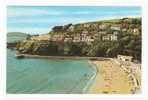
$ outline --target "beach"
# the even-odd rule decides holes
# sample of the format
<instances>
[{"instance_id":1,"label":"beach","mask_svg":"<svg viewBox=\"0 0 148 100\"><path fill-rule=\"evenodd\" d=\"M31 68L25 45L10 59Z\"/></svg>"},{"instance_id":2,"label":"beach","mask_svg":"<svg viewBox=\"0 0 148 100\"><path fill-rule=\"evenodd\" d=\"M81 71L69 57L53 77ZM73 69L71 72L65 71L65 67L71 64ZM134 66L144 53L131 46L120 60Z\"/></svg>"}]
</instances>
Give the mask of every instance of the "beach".
<instances>
[{"instance_id":1,"label":"beach","mask_svg":"<svg viewBox=\"0 0 148 100\"><path fill-rule=\"evenodd\" d=\"M105 60L99 61L99 60L97 61L92 61L93 64L95 64L98 71L97 72L96 79L95 81L90 88L89 93L98 94L98 93L102 94L100 93L107 94L130 94L132 93L131 88L132 90L133 86L130 82L128 76L127 72L126 74L125 72L118 64L111 60Z\"/></svg>"}]
</instances>

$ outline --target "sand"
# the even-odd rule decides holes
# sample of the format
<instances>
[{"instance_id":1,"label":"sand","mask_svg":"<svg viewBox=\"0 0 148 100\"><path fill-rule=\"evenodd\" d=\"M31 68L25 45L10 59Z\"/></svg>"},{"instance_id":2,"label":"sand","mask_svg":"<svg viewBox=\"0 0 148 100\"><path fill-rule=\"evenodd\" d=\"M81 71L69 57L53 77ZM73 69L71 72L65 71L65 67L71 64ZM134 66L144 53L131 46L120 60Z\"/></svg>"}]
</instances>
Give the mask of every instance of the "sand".
<instances>
[{"instance_id":1,"label":"sand","mask_svg":"<svg viewBox=\"0 0 148 100\"><path fill-rule=\"evenodd\" d=\"M106 61L102 60L104 61L93 61L91 62L95 64L98 71L97 76L96 74L96 79L95 81L90 88L89 93L94 93L99 94L97 93L110 94L131 94L132 85L129 80L127 76L128 76L128 74L124 72L120 66L114 62L110 60L104 60Z\"/></svg>"}]
</instances>

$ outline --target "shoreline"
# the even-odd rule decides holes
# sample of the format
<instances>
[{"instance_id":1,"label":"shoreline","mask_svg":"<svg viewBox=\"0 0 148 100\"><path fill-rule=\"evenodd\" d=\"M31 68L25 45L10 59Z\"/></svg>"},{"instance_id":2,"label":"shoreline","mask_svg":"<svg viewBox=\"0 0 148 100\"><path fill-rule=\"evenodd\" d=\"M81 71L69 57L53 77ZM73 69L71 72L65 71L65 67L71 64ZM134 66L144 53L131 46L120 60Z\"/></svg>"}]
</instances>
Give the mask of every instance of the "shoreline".
<instances>
[{"instance_id":1,"label":"shoreline","mask_svg":"<svg viewBox=\"0 0 148 100\"><path fill-rule=\"evenodd\" d=\"M119 64L116 63L113 59L113 58L98 57L94 57L70 56L43 56L39 55L21 54L16 54L16 56L23 56L23 58L38 58L54 60L56 59L61 60L88 60L88 65L89 63L91 68L92 67L95 74L89 78L88 82L84 87L82 91L84 92L82 93L90 94L137 94L136 90L134 93L133 93L132 88L133 90L134 85L130 84L129 78L129 74L128 74L121 68Z\"/></svg>"},{"instance_id":2,"label":"shoreline","mask_svg":"<svg viewBox=\"0 0 148 100\"><path fill-rule=\"evenodd\" d=\"M94 64L89 60L87 61L89 65L90 63L90 66L94 71L93 70L94 74L89 80L85 87L83 88L83 92L86 93L88 93L90 89L90 88L96 79L97 73L98 75L98 70L96 65ZM85 89L85 90L84 91L84 89Z\"/></svg>"},{"instance_id":3,"label":"shoreline","mask_svg":"<svg viewBox=\"0 0 148 100\"><path fill-rule=\"evenodd\" d=\"M72 60L106 60L111 58L101 57L94 57L80 56L47 56L39 55L25 54L15 54L15 57L18 58L20 57L25 58L36 58L49 59L56 59L67 60L65 59Z\"/></svg>"},{"instance_id":4,"label":"shoreline","mask_svg":"<svg viewBox=\"0 0 148 100\"><path fill-rule=\"evenodd\" d=\"M89 93L92 94L140 94L136 92L138 91L133 92L133 89L134 85L130 83L131 81L130 82L128 75L130 74L128 74L117 64L111 59L107 61L92 61L92 63L93 63L98 67L96 67L99 71L99 73L97 73L95 82L92 85L89 90ZM141 85L140 86L141 88Z\"/></svg>"}]
</instances>

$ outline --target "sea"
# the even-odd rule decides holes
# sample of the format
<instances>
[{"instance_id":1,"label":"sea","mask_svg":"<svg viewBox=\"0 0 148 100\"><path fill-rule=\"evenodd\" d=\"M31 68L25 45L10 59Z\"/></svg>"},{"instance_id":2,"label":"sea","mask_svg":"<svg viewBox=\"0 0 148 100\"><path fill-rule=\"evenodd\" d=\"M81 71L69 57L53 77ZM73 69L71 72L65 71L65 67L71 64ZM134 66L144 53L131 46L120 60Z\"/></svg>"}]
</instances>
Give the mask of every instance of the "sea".
<instances>
[{"instance_id":1,"label":"sea","mask_svg":"<svg viewBox=\"0 0 148 100\"><path fill-rule=\"evenodd\" d=\"M7 93L14 94L63 94L73 94L88 93L91 85L95 80L96 72L95 66L89 63L88 60L59 60L32 58L27 58L19 59L15 58L16 50L7 48L7 75L6 84L7 90L6 88ZM7 36L7 41L11 42L19 40L23 40L21 38L25 36L18 36L12 35L8 37Z\"/></svg>"},{"instance_id":2,"label":"sea","mask_svg":"<svg viewBox=\"0 0 148 100\"><path fill-rule=\"evenodd\" d=\"M66 94L75 94L88 93L91 85L95 80L96 72L94 66L89 63L88 64L88 60L57 60L45 59L33 58L29 58L17 59L15 56L16 51L11 49L7 49L7 81L6 79L7 87L7 93L14 94L40 94Z\"/></svg>"}]
</instances>

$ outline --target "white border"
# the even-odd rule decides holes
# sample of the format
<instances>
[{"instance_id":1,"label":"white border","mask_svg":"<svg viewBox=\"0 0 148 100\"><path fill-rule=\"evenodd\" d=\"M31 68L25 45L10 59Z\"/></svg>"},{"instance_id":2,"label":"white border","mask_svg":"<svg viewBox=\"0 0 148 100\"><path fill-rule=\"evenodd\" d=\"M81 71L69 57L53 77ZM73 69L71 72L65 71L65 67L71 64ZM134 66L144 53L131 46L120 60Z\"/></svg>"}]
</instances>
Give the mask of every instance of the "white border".
<instances>
[{"instance_id":1,"label":"white border","mask_svg":"<svg viewBox=\"0 0 148 100\"><path fill-rule=\"evenodd\" d=\"M66 6L71 5L78 5L76 6L80 5L84 5L82 6L89 5L105 5L103 6L112 5L119 5L117 6L122 5L141 5L142 3L142 1L140 0L9 0L5 2L8 4L6 5L29 5L27 6L32 5L45 5L43 6L48 5L58 5L56 6L61 5L68 5Z\"/></svg>"},{"instance_id":2,"label":"white border","mask_svg":"<svg viewBox=\"0 0 148 100\"><path fill-rule=\"evenodd\" d=\"M129 100L134 99L147 99L148 89L148 65L147 61L148 59L148 43L148 13L147 15L148 9L147 0L117 0L83 0L85 1L81 0L7 0L9 1L4 0L0 0L0 66L0 99L3 100L3 99L14 100L27 99L29 100L36 99L78 99L82 100L83 99L111 99L109 100L121 99L125 100L125 99ZM17 5L22 6L20 5L31 6L75 6L141 6L143 10L142 11L143 14L142 15L143 23L142 21L143 35L143 45L142 43L143 48L142 59L143 59L142 66L142 94L138 95L114 95L86 94L81 95L77 94L76 95L72 94L66 94L68 95L62 94L58 95L54 94L32 94L14 95L6 94L6 51L5 46L6 48L6 31L7 33L6 26L7 25L6 18L7 18L6 13L6 9L8 5Z\"/></svg>"}]
</instances>

